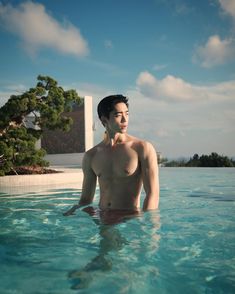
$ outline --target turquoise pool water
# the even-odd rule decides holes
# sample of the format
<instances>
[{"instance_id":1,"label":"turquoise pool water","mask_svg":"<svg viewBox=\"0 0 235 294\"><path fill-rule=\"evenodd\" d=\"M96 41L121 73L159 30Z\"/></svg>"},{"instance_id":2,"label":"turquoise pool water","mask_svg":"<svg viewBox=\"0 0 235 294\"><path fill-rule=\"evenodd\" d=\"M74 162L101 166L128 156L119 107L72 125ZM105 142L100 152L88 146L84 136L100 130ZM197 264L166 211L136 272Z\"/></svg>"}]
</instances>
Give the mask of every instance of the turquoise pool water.
<instances>
[{"instance_id":1,"label":"turquoise pool water","mask_svg":"<svg viewBox=\"0 0 235 294\"><path fill-rule=\"evenodd\" d=\"M0 193L0 293L103 293L185 293L235 293L235 234L234 230L235 212L235 169L160 168L161 196L159 211L145 213L114 225L102 225L97 217L92 217L83 211L78 211L76 215L67 218L62 215L80 196L80 191L71 189L51 189L44 193L33 193L9 195ZM99 202L96 196L95 205Z\"/></svg>"}]
</instances>

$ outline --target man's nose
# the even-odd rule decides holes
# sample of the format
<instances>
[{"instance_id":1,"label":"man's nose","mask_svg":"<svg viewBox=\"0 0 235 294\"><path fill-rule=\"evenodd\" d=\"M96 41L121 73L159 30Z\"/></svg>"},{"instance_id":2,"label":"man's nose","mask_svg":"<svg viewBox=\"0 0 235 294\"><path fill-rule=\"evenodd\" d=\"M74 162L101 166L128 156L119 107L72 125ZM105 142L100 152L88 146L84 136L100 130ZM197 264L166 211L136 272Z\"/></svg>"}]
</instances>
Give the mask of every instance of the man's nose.
<instances>
[{"instance_id":1,"label":"man's nose","mask_svg":"<svg viewBox=\"0 0 235 294\"><path fill-rule=\"evenodd\" d=\"M126 122L127 121L127 117L124 115L123 114L121 122Z\"/></svg>"}]
</instances>

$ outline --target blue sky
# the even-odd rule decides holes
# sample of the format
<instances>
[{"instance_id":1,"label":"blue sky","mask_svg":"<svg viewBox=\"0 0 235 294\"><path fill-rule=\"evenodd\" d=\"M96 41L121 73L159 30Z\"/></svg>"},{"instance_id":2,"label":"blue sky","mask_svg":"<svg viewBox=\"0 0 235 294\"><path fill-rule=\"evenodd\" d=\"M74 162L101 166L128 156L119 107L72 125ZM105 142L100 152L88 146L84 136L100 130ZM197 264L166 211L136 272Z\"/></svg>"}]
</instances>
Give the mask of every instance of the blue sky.
<instances>
[{"instance_id":1,"label":"blue sky","mask_svg":"<svg viewBox=\"0 0 235 294\"><path fill-rule=\"evenodd\" d=\"M79 95L93 96L94 108L94 119L96 123L95 142L101 141L103 129L96 116L96 106L100 99L110 94L119 93L129 96L130 106L130 120L129 133L150 141L166 157L191 156L195 153L206 154L213 152L235 157L235 0L107 0L93 1L89 0L43 1L0 1L0 36L1 40L0 53L0 107L4 104L12 93L20 93L36 84L36 78L39 74L48 75L57 80L60 85L67 89L71 88L76 89Z\"/></svg>"}]
</instances>

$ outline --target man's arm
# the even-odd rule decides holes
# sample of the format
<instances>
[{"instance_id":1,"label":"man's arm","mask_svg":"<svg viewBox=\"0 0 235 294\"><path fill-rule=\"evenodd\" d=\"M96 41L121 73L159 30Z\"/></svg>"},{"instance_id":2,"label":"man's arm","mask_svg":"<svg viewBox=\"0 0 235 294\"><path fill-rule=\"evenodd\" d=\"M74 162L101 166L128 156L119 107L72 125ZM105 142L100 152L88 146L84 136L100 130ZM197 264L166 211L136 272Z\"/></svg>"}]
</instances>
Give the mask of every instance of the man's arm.
<instances>
[{"instance_id":1,"label":"man's arm","mask_svg":"<svg viewBox=\"0 0 235 294\"><path fill-rule=\"evenodd\" d=\"M92 203L94 197L96 186L96 182L97 178L94 172L91 167L91 156L89 153L85 153L82 164L83 176L82 194L78 204L73 206L73 207L63 214L64 216L68 216L72 214L79 208L89 204Z\"/></svg>"},{"instance_id":2,"label":"man's arm","mask_svg":"<svg viewBox=\"0 0 235 294\"><path fill-rule=\"evenodd\" d=\"M159 204L159 179L158 170L157 155L155 150L153 146L148 142L143 142L141 145L140 159L141 165L143 184L146 195L143 205L143 210L146 210L157 209Z\"/></svg>"}]
</instances>

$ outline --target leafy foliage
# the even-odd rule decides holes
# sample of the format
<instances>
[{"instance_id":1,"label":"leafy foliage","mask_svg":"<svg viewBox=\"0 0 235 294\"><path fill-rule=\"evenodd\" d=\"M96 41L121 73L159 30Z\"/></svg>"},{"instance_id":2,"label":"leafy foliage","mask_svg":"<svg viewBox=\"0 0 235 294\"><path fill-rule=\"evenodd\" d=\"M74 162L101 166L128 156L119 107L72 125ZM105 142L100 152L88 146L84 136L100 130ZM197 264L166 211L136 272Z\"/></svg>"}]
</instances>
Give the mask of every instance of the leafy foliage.
<instances>
[{"instance_id":1,"label":"leafy foliage","mask_svg":"<svg viewBox=\"0 0 235 294\"><path fill-rule=\"evenodd\" d=\"M181 166L190 167L235 167L235 160L231 159L226 156L220 155L215 152L213 152L209 155L203 155L199 156L198 154L194 154L194 156L187 161L187 160L181 161L183 160L175 161L177 160L171 161L166 161L165 166L171 167L173 166L177 167Z\"/></svg>"},{"instance_id":2,"label":"leafy foliage","mask_svg":"<svg viewBox=\"0 0 235 294\"><path fill-rule=\"evenodd\" d=\"M74 89L65 91L62 87L58 86L55 80L48 76L43 76L39 75L37 79L38 81L35 88L31 88L21 95L12 95L4 106L0 108L0 175L4 175L15 169L15 167L24 165L29 166L34 165L47 166L48 164L43 158L46 152L42 149L36 149L35 146L36 141L42 137L42 128L47 128L51 130L60 129L67 132L72 124L72 118L64 116L64 112L68 112L72 110L73 103L79 103L82 101ZM33 121L29 122L29 114Z\"/></svg>"}]
</instances>

